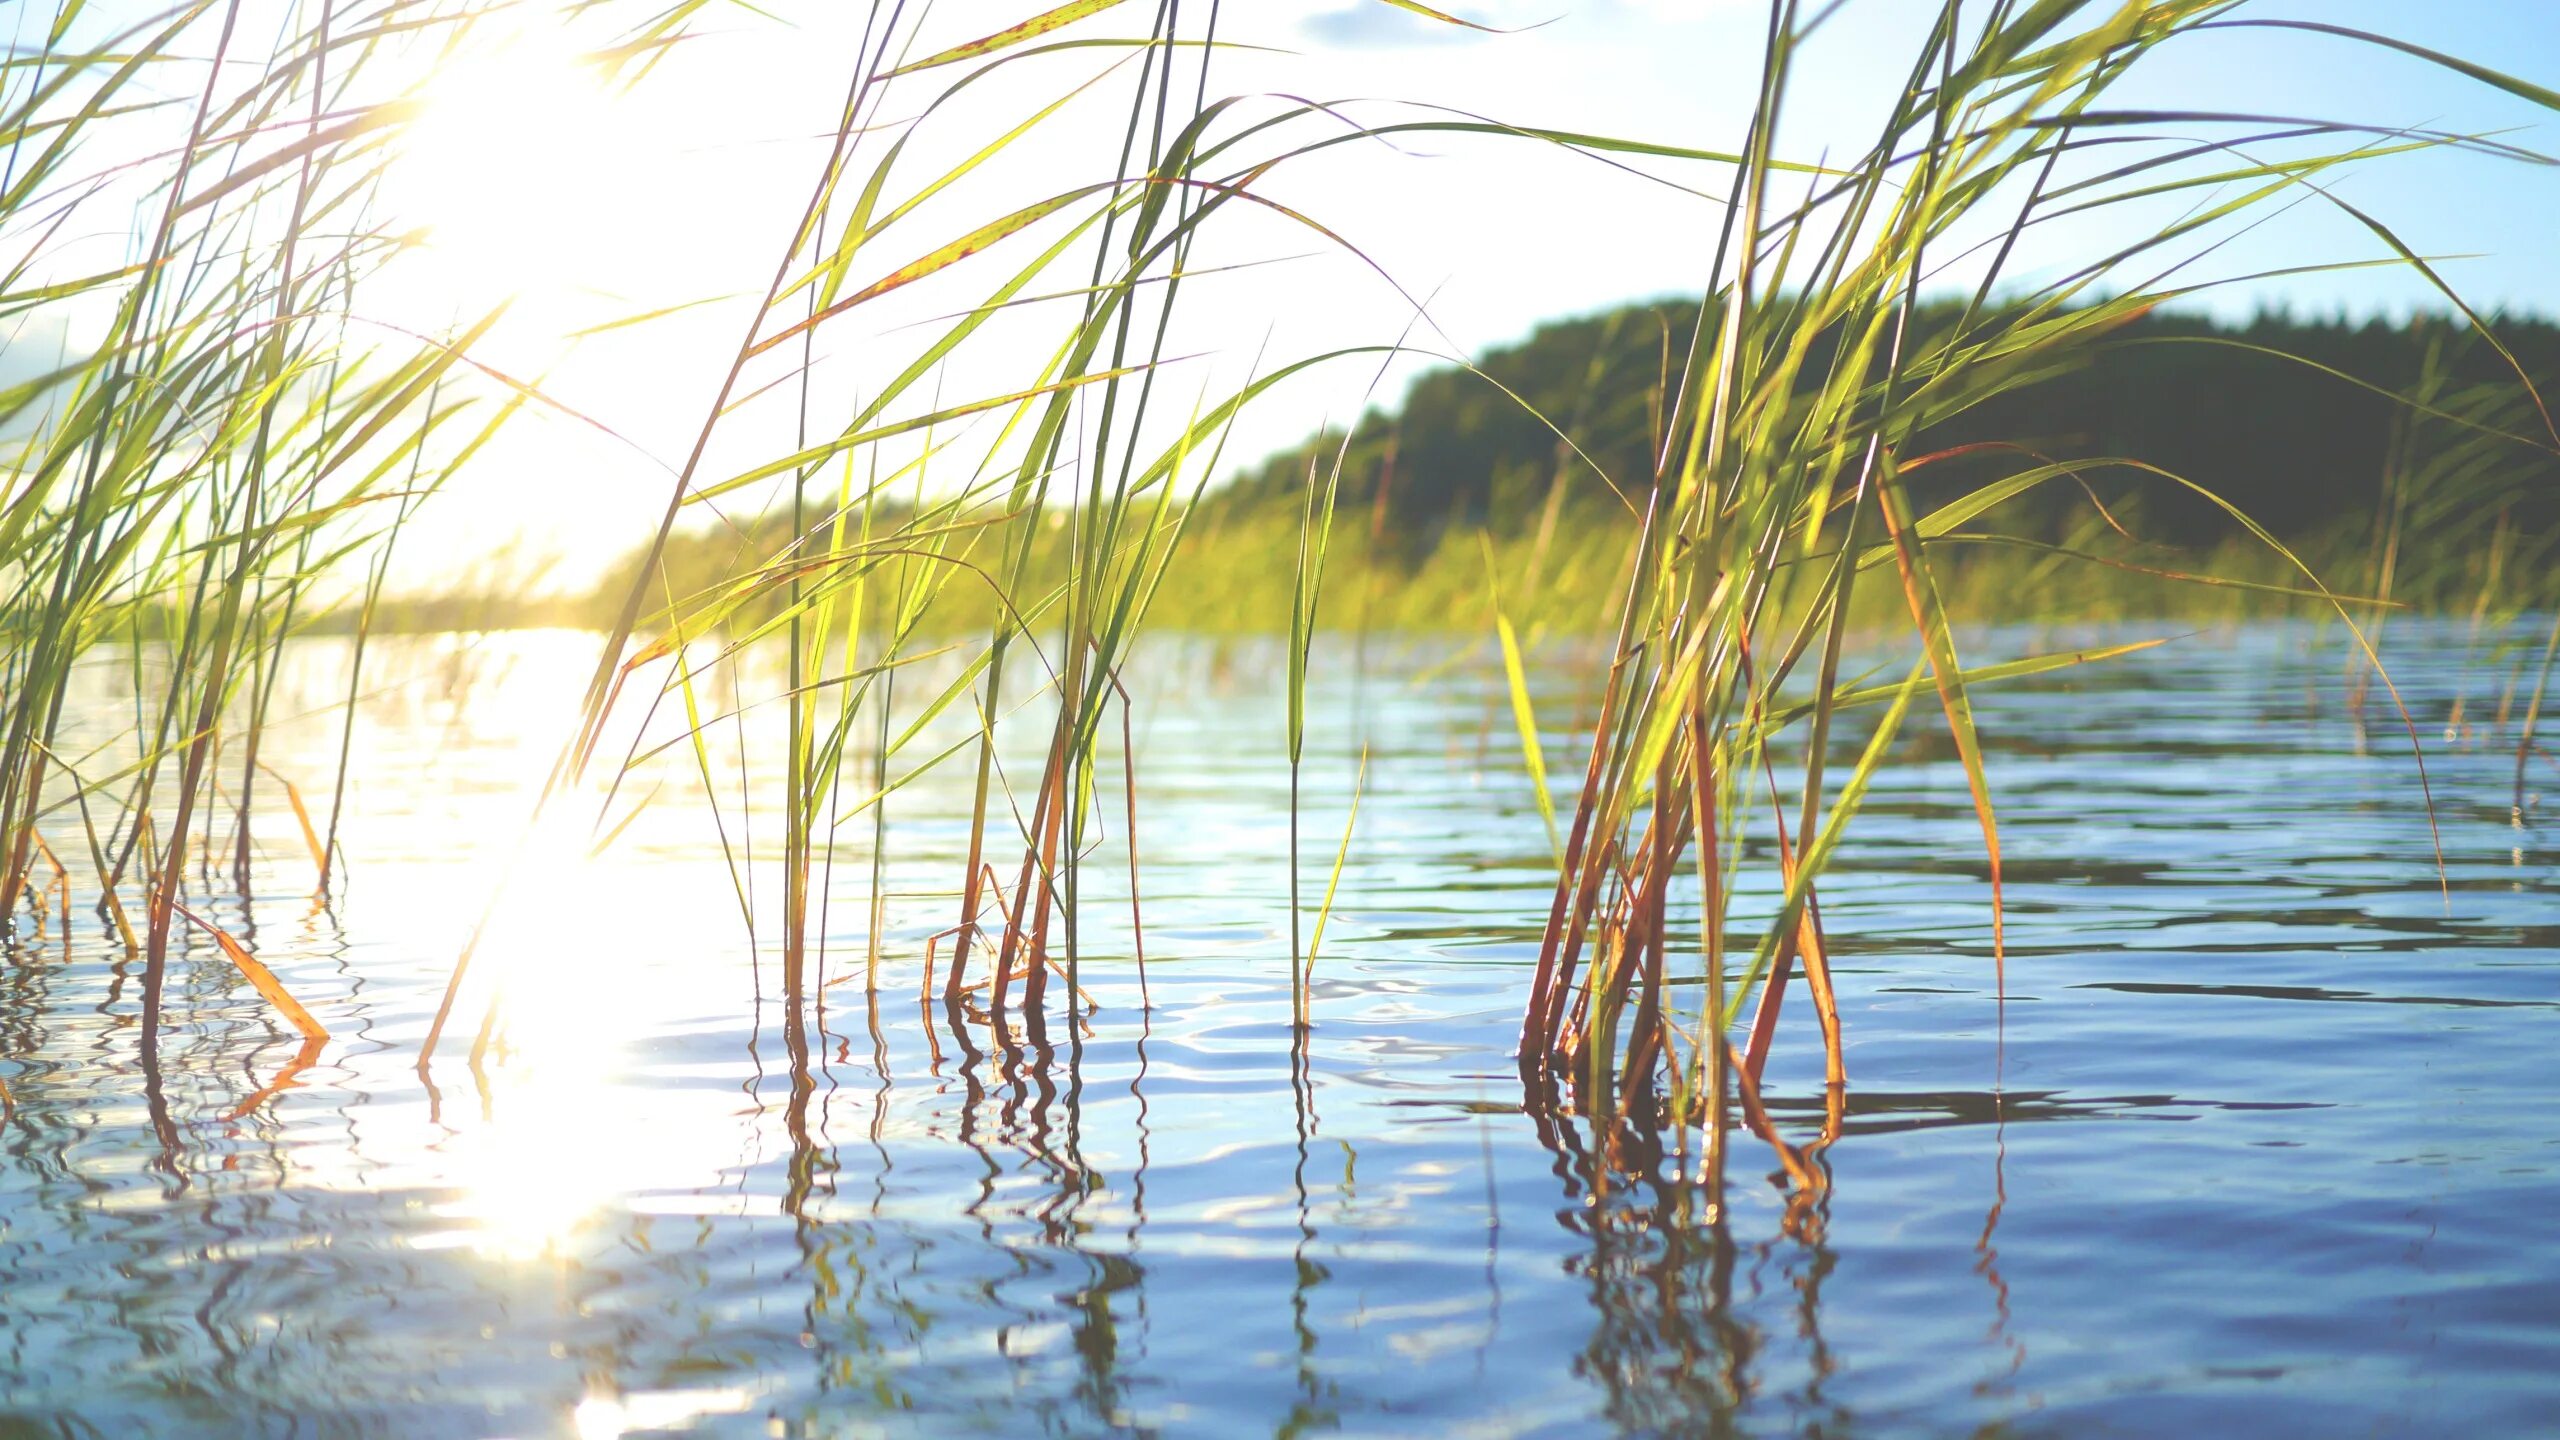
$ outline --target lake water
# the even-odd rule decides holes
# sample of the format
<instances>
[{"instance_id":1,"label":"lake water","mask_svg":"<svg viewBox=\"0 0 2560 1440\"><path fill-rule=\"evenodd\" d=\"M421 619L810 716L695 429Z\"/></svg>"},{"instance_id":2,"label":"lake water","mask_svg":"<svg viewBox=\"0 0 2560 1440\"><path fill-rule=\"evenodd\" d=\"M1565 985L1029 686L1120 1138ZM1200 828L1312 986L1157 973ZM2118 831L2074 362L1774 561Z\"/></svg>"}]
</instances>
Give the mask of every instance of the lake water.
<instances>
[{"instance_id":1,"label":"lake water","mask_svg":"<svg viewBox=\"0 0 2560 1440\"><path fill-rule=\"evenodd\" d=\"M2560 1427L2559 768L2535 758L2517 811L2510 675L2540 638L2399 621L2386 648L2423 740L2444 854L2441 886L2409 741L2377 689L2356 718L2336 627L2236 628L1978 695L2008 858L2008 1006L1995 1004L1982 842L1934 710L1919 706L1824 895L1842 991L1851 1089L1824 1196L1792 1214L1768 1148L1738 1136L1725 1215L1669 1174L1606 1174L1574 1121L1525 1113L1511 1053L1552 867L1495 666L1425 643L1323 657L1303 841L1312 910L1369 748L1357 833L1316 972L1312 1039L1292 1060L1278 649L1160 640L1133 671L1147 999L1130 960L1119 796L1088 868L1083 977L1099 1009L1017 1057L917 1002L917 953L955 914L967 777L957 762L895 792L882 856L867 811L838 831L822 1020L797 1098L775 967L742 941L741 903L775 912L770 816L741 817L725 750L714 753L715 828L689 751L662 756L614 802L616 818L664 784L598 863L527 833L526 814L595 643L572 634L413 642L375 652L347 800L348 884L325 910L288 806L261 805L252 895L200 885L200 913L245 939L334 1033L311 1061L250 987L201 939L173 971L156 1115L136 1049L138 973L76 891L69 930L20 923L0 986L0 1071L16 1101L0 1152L0 1436L1819 1435L2523 1435ZM272 756L325 815L347 650L315 639L293 656ZM480 1075L466 1061L479 990L426 1086L413 1066L451 962L507 869L515 872L474 978L505 987L501 1047ZM1799 991L1767 1083L1774 1112L1800 1143L1821 1121L1819 1054ZM1561 787L1576 773L1589 669L1557 664L1541 704ZM131 696L102 673L77 718L100 741L129 723ZM2037 653L2090 635L1974 635L1969 658ZM882 876L880 988L866 996L874 859ZM56 817L55 849L86 855L76 817ZM743 900L721 846L757 859Z\"/></svg>"}]
</instances>

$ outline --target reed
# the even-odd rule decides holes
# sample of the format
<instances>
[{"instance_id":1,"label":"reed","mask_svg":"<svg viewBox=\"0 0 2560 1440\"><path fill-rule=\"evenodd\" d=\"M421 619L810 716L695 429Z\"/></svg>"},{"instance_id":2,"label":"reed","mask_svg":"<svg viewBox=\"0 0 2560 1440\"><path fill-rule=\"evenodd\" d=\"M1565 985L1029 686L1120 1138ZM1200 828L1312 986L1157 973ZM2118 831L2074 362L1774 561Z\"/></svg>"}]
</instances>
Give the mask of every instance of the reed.
<instances>
[{"instance_id":1,"label":"reed","mask_svg":"<svg viewBox=\"0 0 2560 1440\"><path fill-rule=\"evenodd\" d=\"M1760 89L1661 444L1638 491L1642 522L1616 614L1616 640L1521 1029L1520 1064L1530 1090L1594 1115L1696 1123L1738 1107L1804 1192L1821 1188L1818 1150L1836 1136L1848 1067L1818 885L1913 706L1934 701L1965 773L1987 863L1994 978L2004 996L2000 829L1970 689L2005 675L2099 658L2055 655L1990 667L1968 661L1941 580L1961 525L2026 492L2106 470L2218 504L2291 574L2284 585L2332 608L2389 698L2371 629L2291 548L2203 487L2133 456L2063 462L1993 443L1922 453L1915 436L2071 366L2155 306L2196 293L2188 252L2297 199L2331 206L2358 221L2393 261L2435 283L2469 342L2498 353L2511 379L2455 402L2436 384L2404 398L2407 421L2450 428L2460 441L2430 450L2425 475L2404 458L2378 513L2372 585L2392 586L2390 528L2449 472L2521 441L2549 455L2560 442L2530 380L2480 318L2393 232L2328 189L2333 170L2402 147L2463 149L2540 162L2497 141L2216 114L2111 110L2107 96L2161 47L2248 25L2388 49L2553 107L2560 96L2468 63L2334 25L2248 18L2232 3L1942 3L1876 138L1861 154L1820 166L1781 159L1776 147L1807 39L1836 13L1777 0L1768 7ZM1775 1135L1757 1098L1790 981L1802 975L1818 1027L1831 1122L1803 1149ZM2020 235L2063 214L2139 214L2166 195L2195 207L2048 282L2011 293L2004 268ZM1892 595L1910 651L1905 679L1876 685L1843 672L1856 603L1880 585ZM1702 1007L1687 1023L1670 1008L1676 871L1695 868ZM1747 834L1765 835L1781 899L1755 936L1731 911ZM1960 312L1923 314L1922 287L1961 259L1981 269ZM1990 450L2018 457L2007 475L1968 482L1961 461ZM1851 709L1880 704L1882 715L1851 748ZM1802 773L1789 797L1774 764L1781 750Z\"/></svg>"},{"instance_id":2,"label":"reed","mask_svg":"<svg viewBox=\"0 0 2560 1440\"><path fill-rule=\"evenodd\" d=\"M318 610L336 572L377 567L398 521L514 409L445 391L496 312L426 337L366 323L356 294L413 243L377 217L388 159L421 105L384 61L456 44L478 17L459 9L394 22L376 5L308 4L273 42L252 41L237 0L192 0L122 28L77 4L58 6L36 53L13 55L0 98L0 238L9 256L0 301L20 337L60 334L59 359L0 393L0 572L12 597L0 613L0 915L14 915L47 851L42 826L75 813L87 829L96 905L141 958L142 1057L155 1062L167 973L185 921L209 930L221 951L307 1035L319 1027L245 949L184 904L209 879L217 811L229 816L234 887L248 888L254 812L273 770L261 754L282 650ZM139 698L127 729L101 738L70 707L86 675L120 666ZM306 837L321 843L293 782L280 783ZM143 924L126 919L137 889Z\"/></svg>"},{"instance_id":3,"label":"reed","mask_svg":"<svg viewBox=\"0 0 2560 1440\"><path fill-rule=\"evenodd\" d=\"M1211 98L1220 8L1158 4L1142 34L1060 33L1116 6L1080 0L916 59L920 22L897 5L875 5L833 150L810 182L808 210L709 407L698 443L617 606L564 776L585 772L632 676L651 674L658 698L678 693L708 790L713 761L695 688L711 673L746 674L757 646L779 639L788 657L782 785L783 995L795 1012L819 987L803 971L824 950L822 885L845 824L864 820L877 876L892 792L941 765L972 766L969 833L948 950L924 980L953 1015L982 990L980 1016L999 1036L1044 1034L1052 972L1081 998L1083 869L1115 807L1134 831L1139 812L1123 668L1165 585L1203 485L1218 471L1237 415L1294 376L1349 355L1389 356L1396 345L1369 346L1262 367L1226 393L1177 384L1168 339L1182 297L1211 274L1192 257L1219 215L1250 208L1342 245L1332 230L1264 195L1265 176L1346 140L1330 106ZM1094 177L1039 197L994 193L991 219L911 237L926 198L986 191L1001 161L1068 103L1095 103L1124 86L1119 150ZM929 289L946 314L887 383L853 401L817 386L815 359L882 296ZM1015 84L1074 65L1085 69L1001 133L959 140L960 164L912 176L909 145L953 98L998 76ZM723 479L697 473L713 435L743 406L779 392L797 398L798 448ZM1314 497L1297 533L1289 751L1304 756L1303 679L1318 615L1331 506ZM982 330L996 315L1048 324L1044 342L1005 341L1032 362L999 389L960 399L941 390L955 352L992 349ZM688 507L719 499L736 515L745 555L708 577L682 578L677 522ZM965 653L959 673L892 723L893 677L922 659ZM1019 788L1004 770L1001 739L1028 726L1042 732L1035 771ZM869 775L847 775L855 715L875 716ZM974 715L974 734L958 745L927 742L945 714ZM1134 927L1144 927L1135 833L1124 835ZM760 861L743 845L734 857L742 898ZM841 478L822 504L811 487L823 469ZM1106 749L1116 715L1122 742L1117 778ZM978 635L953 634L953 614L977 617ZM1030 248L1008 271L995 256Z\"/></svg>"},{"instance_id":4,"label":"reed","mask_svg":"<svg viewBox=\"0 0 2560 1440\"><path fill-rule=\"evenodd\" d=\"M1335 507L1340 487L1340 467L1337 462L1321 479L1310 469L1295 559L1288 643L1286 690L1286 745L1289 770L1288 852L1292 1027L1302 1035L1309 1025L1309 970L1313 955L1301 942L1301 789L1307 731L1307 681L1312 648L1317 630ZM1325 907L1329 910L1333 890L1328 887ZM1320 940L1322 921L1316 926Z\"/></svg>"}]
</instances>

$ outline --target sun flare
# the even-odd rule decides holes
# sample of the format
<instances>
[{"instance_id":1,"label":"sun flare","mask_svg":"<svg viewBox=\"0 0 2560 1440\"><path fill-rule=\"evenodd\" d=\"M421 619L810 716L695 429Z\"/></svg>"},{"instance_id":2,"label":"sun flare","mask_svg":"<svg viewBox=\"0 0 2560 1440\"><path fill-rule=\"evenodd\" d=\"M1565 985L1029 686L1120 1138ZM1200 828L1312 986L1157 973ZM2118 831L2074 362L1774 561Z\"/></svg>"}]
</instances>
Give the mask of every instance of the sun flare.
<instances>
[{"instance_id":1,"label":"sun flare","mask_svg":"<svg viewBox=\"0 0 2560 1440\"><path fill-rule=\"evenodd\" d=\"M621 173L631 149L617 141L615 92L594 61L560 34L529 26L501 41L441 58L417 90L417 117L405 128L391 173L392 205L402 223L421 239L439 289L453 305L464 307L577 288L588 281L588 258L614 225Z\"/></svg>"}]
</instances>

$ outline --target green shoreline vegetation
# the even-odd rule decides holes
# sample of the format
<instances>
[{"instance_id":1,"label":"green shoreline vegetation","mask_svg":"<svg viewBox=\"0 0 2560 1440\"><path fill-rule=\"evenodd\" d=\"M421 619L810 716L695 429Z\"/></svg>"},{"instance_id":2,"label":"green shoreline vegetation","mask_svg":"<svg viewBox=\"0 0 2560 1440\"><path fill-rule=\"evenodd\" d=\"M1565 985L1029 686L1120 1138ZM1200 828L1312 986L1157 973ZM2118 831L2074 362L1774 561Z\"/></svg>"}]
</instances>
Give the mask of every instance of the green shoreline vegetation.
<instances>
[{"instance_id":1,"label":"green shoreline vegetation","mask_svg":"<svg viewBox=\"0 0 2560 1440\"><path fill-rule=\"evenodd\" d=\"M2420 613L2511 615L2560 605L2560 461L2528 439L2534 416L2493 350L2463 341L2460 320L2436 314L2397 324L2261 314L2237 325L2157 311L2118 325L2072 368L1921 433L1920 453L2012 441L1932 480L1921 495L1957 495L2053 460L2135 455L2206 488L2264 525L2338 594ZM1283 632L1307 479L1341 461L1326 625L1344 630L1492 631L1487 549L1506 609L1523 630L1599 636L1611 627L1638 526L1623 477L1645 475L1658 440L1662 354L1684 348L1698 305L1687 299L1543 325L1525 341L1419 377L1401 406L1369 412L1348 437L1335 430L1273 455L1201 496L1162 589L1160 626L1222 635ZM1937 543L1940 590L1951 615L1965 622L2208 619L2332 612L2300 572L2223 510L2152 473L2098 462L2072 482L2024 491ZM715 594L790 542L785 516L678 534L662 562L673 594ZM403 626L603 625L629 582L627 571L592 595L529 601L437 601L401 616ZM2560 380L2560 328L2540 319L2504 319L2499 336L2539 380ZM938 633L982 630L999 616L984 592L963 588L939 596L925 626ZM1031 573L1056 581L1066 570L1064 544L1034 544ZM1857 619L1867 629L1894 623L1896 598L1871 590ZM1956 306L1931 305L1914 316L1921 333L1953 322ZM2444 413L2416 413L2401 396Z\"/></svg>"}]
</instances>

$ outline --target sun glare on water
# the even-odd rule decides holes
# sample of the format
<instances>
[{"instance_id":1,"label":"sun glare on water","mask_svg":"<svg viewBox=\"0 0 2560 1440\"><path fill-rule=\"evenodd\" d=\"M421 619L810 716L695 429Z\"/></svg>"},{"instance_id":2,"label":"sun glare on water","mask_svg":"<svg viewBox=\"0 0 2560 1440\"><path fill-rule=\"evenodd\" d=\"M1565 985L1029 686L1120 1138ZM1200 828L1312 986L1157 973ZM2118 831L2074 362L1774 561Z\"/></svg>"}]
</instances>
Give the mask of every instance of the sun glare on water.
<instances>
[{"instance_id":1,"label":"sun glare on water","mask_svg":"<svg viewBox=\"0 0 2560 1440\"><path fill-rule=\"evenodd\" d=\"M653 1002L652 974L629 963L640 942L631 923L649 903L614 866L592 863L568 826L551 826L519 857L479 961L490 986L457 1010L454 1044L465 1048L490 997L497 1001L491 1053L492 1097L486 1123L456 1138L451 1154L463 1192L445 1213L467 1227L454 1237L487 1254L523 1260L554 1250L608 1203L667 1179L660 1169L681 1149L673 1106L643 1106L631 1085L632 1039L647 1030Z\"/></svg>"},{"instance_id":2,"label":"sun glare on water","mask_svg":"<svg viewBox=\"0 0 2560 1440\"><path fill-rule=\"evenodd\" d=\"M643 1392L619 1396L593 1395L577 1405L571 1416L575 1440L620 1440L638 1433L661 1433L684 1428L703 1418L741 1414L754 1402L751 1393L737 1389Z\"/></svg>"}]
</instances>

